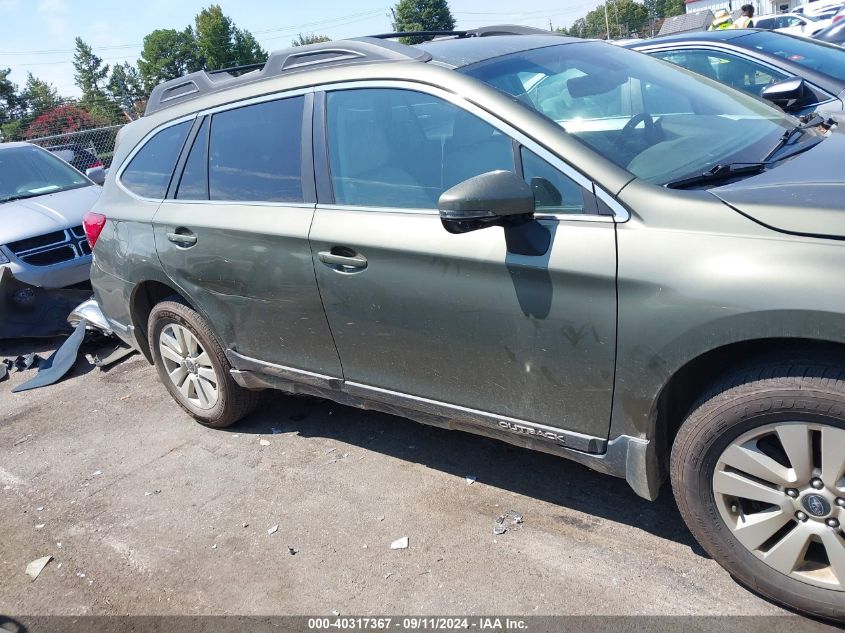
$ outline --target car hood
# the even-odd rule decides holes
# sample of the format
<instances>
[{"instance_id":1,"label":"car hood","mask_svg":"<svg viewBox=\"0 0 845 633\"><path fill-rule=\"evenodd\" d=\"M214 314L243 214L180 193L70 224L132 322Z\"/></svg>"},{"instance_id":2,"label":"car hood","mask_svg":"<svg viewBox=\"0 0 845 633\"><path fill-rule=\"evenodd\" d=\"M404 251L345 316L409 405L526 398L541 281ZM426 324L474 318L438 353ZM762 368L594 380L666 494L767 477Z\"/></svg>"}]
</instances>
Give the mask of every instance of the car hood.
<instances>
[{"instance_id":1,"label":"car hood","mask_svg":"<svg viewBox=\"0 0 845 633\"><path fill-rule=\"evenodd\" d=\"M845 153L845 135L841 125L823 141L811 149L783 162L773 169L729 185L710 189L711 193L745 215L773 229L790 233L806 235L845 238L845 163L841 160Z\"/></svg>"},{"instance_id":2,"label":"car hood","mask_svg":"<svg viewBox=\"0 0 845 633\"><path fill-rule=\"evenodd\" d=\"M7 243L81 225L84 214L91 209L101 190L99 186L94 185L0 204L0 244Z\"/></svg>"}]
</instances>

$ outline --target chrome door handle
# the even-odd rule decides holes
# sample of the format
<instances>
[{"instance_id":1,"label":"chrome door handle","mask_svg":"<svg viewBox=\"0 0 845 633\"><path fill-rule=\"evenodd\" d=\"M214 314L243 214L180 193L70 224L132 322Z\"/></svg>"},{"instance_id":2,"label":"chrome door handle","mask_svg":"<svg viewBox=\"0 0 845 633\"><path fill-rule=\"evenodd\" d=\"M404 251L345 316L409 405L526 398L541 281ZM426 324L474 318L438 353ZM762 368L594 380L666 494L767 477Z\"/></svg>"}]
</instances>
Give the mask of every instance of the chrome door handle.
<instances>
[{"instance_id":1,"label":"chrome door handle","mask_svg":"<svg viewBox=\"0 0 845 633\"><path fill-rule=\"evenodd\" d=\"M197 242L197 236L185 229L177 229L177 232L168 232L167 235L168 240L182 247L186 248L195 245Z\"/></svg>"},{"instance_id":2,"label":"chrome door handle","mask_svg":"<svg viewBox=\"0 0 845 633\"><path fill-rule=\"evenodd\" d=\"M340 254L336 252L326 251L322 251L318 253L320 261L331 266L336 266L348 268L366 268L368 262L365 257L357 253L348 255ZM331 249L334 250L340 250L342 249ZM342 250L347 251L347 249Z\"/></svg>"}]
</instances>

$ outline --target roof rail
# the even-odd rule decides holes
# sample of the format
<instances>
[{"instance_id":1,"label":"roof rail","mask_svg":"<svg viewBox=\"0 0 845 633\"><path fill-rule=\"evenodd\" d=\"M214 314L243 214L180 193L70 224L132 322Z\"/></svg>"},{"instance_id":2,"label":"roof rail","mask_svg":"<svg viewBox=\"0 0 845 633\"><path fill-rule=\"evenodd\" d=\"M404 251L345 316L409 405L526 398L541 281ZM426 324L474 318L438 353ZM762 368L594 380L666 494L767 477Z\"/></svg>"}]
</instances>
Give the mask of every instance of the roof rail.
<instances>
[{"instance_id":1,"label":"roof rail","mask_svg":"<svg viewBox=\"0 0 845 633\"><path fill-rule=\"evenodd\" d=\"M555 32L537 28L517 25L497 25L468 30L417 31L410 31L379 34L370 36L379 39L392 39L404 37L449 37L462 38L507 35L544 35L557 34Z\"/></svg>"},{"instance_id":2,"label":"roof rail","mask_svg":"<svg viewBox=\"0 0 845 633\"><path fill-rule=\"evenodd\" d=\"M372 62L399 61L427 61L431 59L431 54L419 48L387 40L367 37L319 43L285 49L271 53L265 63L240 66L208 71L203 70L161 83L153 89L146 106L145 115L206 95L226 90L230 88L264 81L291 73L323 67ZM249 71L237 76L230 74L239 71Z\"/></svg>"}]
</instances>

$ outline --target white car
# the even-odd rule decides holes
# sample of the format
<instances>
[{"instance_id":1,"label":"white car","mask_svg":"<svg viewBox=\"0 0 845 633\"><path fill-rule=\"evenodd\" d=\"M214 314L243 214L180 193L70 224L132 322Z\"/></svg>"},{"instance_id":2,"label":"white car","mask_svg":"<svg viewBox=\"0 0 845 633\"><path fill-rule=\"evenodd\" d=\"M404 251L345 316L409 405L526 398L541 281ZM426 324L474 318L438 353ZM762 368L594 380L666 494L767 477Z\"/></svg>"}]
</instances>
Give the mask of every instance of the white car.
<instances>
[{"instance_id":1,"label":"white car","mask_svg":"<svg viewBox=\"0 0 845 633\"><path fill-rule=\"evenodd\" d=\"M792 9L792 13L812 16L821 14L831 10L841 8L844 3L840 0L815 0L815 1L807 3L796 8Z\"/></svg>"},{"instance_id":2,"label":"white car","mask_svg":"<svg viewBox=\"0 0 845 633\"><path fill-rule=\"evenodd\" d=\"M823 29L831 23L832 19L820 19L812 15L803 15L792 13L764 15L753 18L753 26L756 28L772 30L789 34L807 37L810 37Z\"/></svg>"},{"instance_id":3,"label":"white car","mask_svg":"<svg viewBox=\"0 0 845 633\"><path fill-rule=\"evenodd\" d=\"M95 182L46 150L28 143L1 143L0 148L0 268L10 268L12 273L18 280L32 285L50 288L64 287L87 281L90 273L91 251L82 226L83 215L92 208L102 190Z\"/></svg>"}]
</instances>

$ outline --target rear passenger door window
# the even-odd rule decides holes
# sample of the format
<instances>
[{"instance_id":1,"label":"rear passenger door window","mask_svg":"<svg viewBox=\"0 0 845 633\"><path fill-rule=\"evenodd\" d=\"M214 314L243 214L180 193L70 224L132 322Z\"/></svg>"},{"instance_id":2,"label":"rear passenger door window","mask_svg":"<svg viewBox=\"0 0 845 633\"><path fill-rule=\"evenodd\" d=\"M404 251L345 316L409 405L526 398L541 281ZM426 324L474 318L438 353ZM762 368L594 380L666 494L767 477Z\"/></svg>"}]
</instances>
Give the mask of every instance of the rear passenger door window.
<instances>
[{"instance_id":1,"label":"rear passenger door window","mask_svg":"<svg viewBox=\"0 0 845 633\"><path fill-rule=\"evenodd\" d=\"M304 97L294 97L250 105L214 114L211 119L208 154L208 185L210 200L284 202L303 202L303 194L301 158Z\"/></svg>"},{"instance_id":2,"label":"rear passenger door window","mask_svg":"<svg viewBox=\"0 0 845 633\"><path fill-rule=\"evenodd\" d=\"M437 209L440 194L458 183L477 175L495 170L515 171L513 144L509 137L485 121L445 100L415 91L395 89L354 89L327 93L327 120L329 167L335 202L342 205L401 208Z\"/></svg>"},{"instance_id":3,"label":"rear passenger door window","mask_svg":"<svg viewBox=\"0 0 845 633\"><path fill-rule=\"evenodd\" d=\"M164 199L174 169L192 122L186 121L163 129L150 138L135 155L120 176L120 183L134 194L145 198Z\"/></svg>"}]
</instances>

